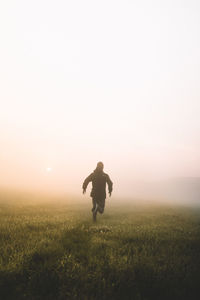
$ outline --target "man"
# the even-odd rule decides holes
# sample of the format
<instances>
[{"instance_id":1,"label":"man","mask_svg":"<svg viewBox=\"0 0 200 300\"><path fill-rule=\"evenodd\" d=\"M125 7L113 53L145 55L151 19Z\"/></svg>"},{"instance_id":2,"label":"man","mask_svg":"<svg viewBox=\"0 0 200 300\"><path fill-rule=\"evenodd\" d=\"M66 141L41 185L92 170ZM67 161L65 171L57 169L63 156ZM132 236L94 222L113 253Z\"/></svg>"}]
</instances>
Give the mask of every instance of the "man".
<instances>
[{"instance_id":1,"label":"man","mask_svg":"<svg viewBox=\"0 0 200 300\"><path fill-rule=\"evenodd\" d=\"M108 189L110 197L111 196L113 184L108 175L109 174L104 173L103 170L104 166L102 162L98 162L96 168L93 173L92 173L84 180L82 188L83 188L83 194L85 194L89 182L92 182L92 190L90 195L92 198L93 206L92 210L93 216L93 220L95 223L97 213L98 211L101 215L104 211L106 195L106 182L108 185Z\"/></svg>"}]
</instances>

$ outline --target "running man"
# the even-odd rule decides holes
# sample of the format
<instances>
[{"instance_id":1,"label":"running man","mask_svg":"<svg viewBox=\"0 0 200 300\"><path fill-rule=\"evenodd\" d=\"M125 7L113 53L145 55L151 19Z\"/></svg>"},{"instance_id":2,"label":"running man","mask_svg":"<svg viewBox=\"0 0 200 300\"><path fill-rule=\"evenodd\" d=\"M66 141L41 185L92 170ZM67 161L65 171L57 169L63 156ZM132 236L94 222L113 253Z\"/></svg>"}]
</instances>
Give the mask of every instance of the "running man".
<instances>
[{"instance_id":1,"label":"running man","mask_svg":"<svg viewBox=\"0 0 200 300\"><path fill-rule=\"evenodd\" d=\"M97 212L98 212L103 215L105 205L106 193L106 182L108 185L108 189L110 197L111 196L113 184L109 177L109 175L103 172L103 170L104 166L102 162L98 162L96 168L93 173L92 173L84 180L82 188L83 188L83 194L85 194L89 182L92 182L92 190L90 195L92 198L93 207L92 210L93 216L93 220L95 223Z\"/></svg>"}]
</instances>

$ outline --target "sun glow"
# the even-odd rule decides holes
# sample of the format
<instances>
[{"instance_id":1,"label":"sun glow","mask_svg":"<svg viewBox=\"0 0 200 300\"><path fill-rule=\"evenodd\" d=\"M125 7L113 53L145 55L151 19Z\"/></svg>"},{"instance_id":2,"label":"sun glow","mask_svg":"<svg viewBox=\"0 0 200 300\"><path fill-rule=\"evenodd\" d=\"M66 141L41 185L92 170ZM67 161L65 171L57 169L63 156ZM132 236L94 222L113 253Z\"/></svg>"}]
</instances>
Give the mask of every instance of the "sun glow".
<instances>
[{"instance_id":1,"label":"sun glow","mask_svg":"<svg viewBox=\"0 0 200 300\"><path fill-rule=\"evenodd\" d=\"M200 91L199 87L200 43L200 2L193 0L175 1L116 1L112 0L92 1L53 1L41 0L31 1L22 0L18 1L2 1L0 12L0 34L1 38L0 61L0 79L1 83L0 96L1 105L0 116L0 181L2 185L34 186L54 188L60 191L78 191L84 177L95 168L97 162L103 160L106 171L110 174L117 187L121 187L122 192L128 191L134 178L148 179L153 177L170 176L200 176L200 144L199 140L200 124Z\"/></svg>"}]
</instances>

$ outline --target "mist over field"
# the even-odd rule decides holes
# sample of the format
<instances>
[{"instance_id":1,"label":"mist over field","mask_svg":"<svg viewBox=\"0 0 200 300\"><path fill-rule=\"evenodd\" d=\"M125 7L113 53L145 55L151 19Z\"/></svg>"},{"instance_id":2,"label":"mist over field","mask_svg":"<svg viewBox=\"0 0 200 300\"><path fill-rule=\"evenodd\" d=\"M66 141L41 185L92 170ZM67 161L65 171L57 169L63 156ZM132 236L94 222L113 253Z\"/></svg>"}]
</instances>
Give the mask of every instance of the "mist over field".
<instances>
[{"instance_id":1,"label":"mist over field","mask_svg":"<svg viewBox=\"0 0 200 300\"><path fill-rule=\"evenodd\" d=\"M107 194L107 201L112 203L116 202L122 206L126 205L128 203L132 202L145 203L143 202L166 204L173 205L194 206L198 207L200 204L200 178L171 178L171 179L151 181L139 181L133 180L131 185L117 186L118 182L114 182L114 190L113 195L110 199ZM47 188L30 188L25 187L23 188L15 187L9 188L6 186L0 188L0 202L10 202L12 198L29 203L32 201L45 201L56 202L58 201L70 203L80 203L78 202L86 203L91 202L90 192L93 185L89 184L86 195L82 195L82 183L81 180L76 188L76 191L59 190L52 187L52 185ZM68 186L67 181L65 186Z\"/></svg>"},{"instance_id":2,"label":"mist over field","mask_svg":"<svg viewBox=\"0 0 200 300\"><path fill-rule=\"evenodd\" d=\"M0 61L1 65L0 76L1 84L0 97L1 101L0 120L0 183L1 187L35 190L56 193L79 194L83 179L95 169L97 161L103 161L105 166L114 183L114 192L117 197L131 196L137 190L140 195L151 182L164 182L171 178L200 178L200 145L199 141L200 121L199 83L200 43L199 33L200 27L199 15L200 5L196 0L181 2L177 0L160 3L158 0L137 2L105 1L99 3L75 1L59 1L59 5L52 1L43 0L30 3L24 0L16 1L10 0L1 2L0 17L0 28L1 40Z\"/></svg>"},{"instance_id":3,"label":"mist over field","mask_svg":"<svg viewBox=\"0 0 200 300\"><path fill-rule=\"evenodd\" d=\"M200 100L200 2L196 0L140 1L118 0L86 1L4 0L0 4L0 207L0 298L4 300L146 300L200 300L200 293ZM101 174L108 184L107 196L104 209L104 198L96 199L98 212L90 197L91 185L82 189L83 181L97 167L97 162L103 162L105 174Z\"/></svg>"}]
</instances>

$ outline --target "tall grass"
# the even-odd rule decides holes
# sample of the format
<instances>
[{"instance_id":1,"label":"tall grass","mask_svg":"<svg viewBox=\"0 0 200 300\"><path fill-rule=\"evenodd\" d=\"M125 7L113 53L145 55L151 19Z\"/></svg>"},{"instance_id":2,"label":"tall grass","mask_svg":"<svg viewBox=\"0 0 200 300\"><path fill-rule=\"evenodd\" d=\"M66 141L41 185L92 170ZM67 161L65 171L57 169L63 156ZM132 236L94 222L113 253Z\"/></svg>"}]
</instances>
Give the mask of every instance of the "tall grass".
<instances>
[{"instance_id":1,"label":"tall grass","mask_svg":"<svg viewBox=\"0 0 200 300\"><path fill-rule=\"evenodd\" d=\"M177 207L141 205L131 204L125 206L110 204L103 216L99 216L97 223L93 224L89 205L71 204L17 204L0 204L0 299L7 299L126 299L200 299L200 210Z\"/></svg>"}]
</instances>

